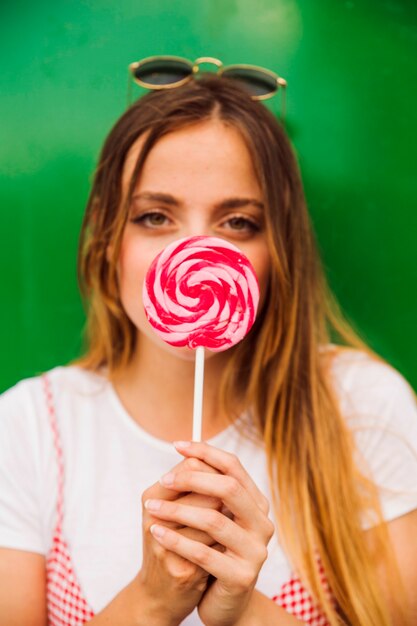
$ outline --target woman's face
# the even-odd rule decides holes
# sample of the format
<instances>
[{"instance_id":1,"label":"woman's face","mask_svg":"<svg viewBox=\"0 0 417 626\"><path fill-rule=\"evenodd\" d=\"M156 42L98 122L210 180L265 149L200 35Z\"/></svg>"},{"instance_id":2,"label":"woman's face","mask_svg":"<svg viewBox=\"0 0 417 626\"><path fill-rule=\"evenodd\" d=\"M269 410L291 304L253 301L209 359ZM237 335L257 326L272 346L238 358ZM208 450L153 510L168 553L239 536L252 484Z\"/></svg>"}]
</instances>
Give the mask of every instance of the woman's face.
<instances>
[{"instance_id":1,"label":"woman's face","mask_svg":"<svg viewBox=\"0 0 417 626\"><path fill-rule=\"evenodd\" d=\"M209 120L171 133L161 138L150 151L143 168L140 179L134 192L127 223L123 234L118 265L118 274L121 302L128 316L141 335L164 348L184 356L193 356L193 352L187 349L172 348L155 334L146 318L141 297L143 283L148 269L155 256L170 243L178 238L201 235L222 237L241 249L251 262L259 280L262 301L268 280L269 254L265 230L263 200L248 148L238 131L218 120ZM123 186L125 193L144 140L142 136L133 145L128 155L123 175Z\"/></svg>"}]
</instances>

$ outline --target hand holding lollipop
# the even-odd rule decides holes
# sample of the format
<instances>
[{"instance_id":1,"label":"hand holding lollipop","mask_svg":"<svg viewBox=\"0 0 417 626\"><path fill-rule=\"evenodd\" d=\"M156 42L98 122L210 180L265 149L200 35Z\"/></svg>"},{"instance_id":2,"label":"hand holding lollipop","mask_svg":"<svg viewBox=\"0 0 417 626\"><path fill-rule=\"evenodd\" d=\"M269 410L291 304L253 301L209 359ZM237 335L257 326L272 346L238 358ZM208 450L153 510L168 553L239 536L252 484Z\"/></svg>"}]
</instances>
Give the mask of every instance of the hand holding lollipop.
<instances>
[{"instance_id":1,"label":"hand holding lollipop","mask_svg":"<svg viewBox=\"0 0 417 626\"><path fill-rule=\"evenodd\" d=\"M196 368L194 394L193 439L201 441L201 423L204 364L204 348L217 352L228 349L243 339L254 323L259 299L259 288L255 273L248 259L236 246L225 240L214 237L198 236L178 240L167 246L153 261L148 271L143 289L143 299L146 315L155 332L170 345L188 347L196 350Z\"/></svg>"}]
</instances>

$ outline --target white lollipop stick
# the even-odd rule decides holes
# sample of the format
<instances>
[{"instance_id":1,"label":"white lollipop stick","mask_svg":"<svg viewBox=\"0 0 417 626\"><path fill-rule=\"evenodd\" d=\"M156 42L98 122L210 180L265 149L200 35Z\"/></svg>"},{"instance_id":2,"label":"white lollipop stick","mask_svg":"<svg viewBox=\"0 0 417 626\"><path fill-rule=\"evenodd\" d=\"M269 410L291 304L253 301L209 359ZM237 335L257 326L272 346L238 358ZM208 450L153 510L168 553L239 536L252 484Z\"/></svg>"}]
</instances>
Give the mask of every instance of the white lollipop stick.
<instances>
[{"instance_id":1,"label":"white lollipop stick","mask_svg":"<svg viewBox=\"0 0 417 626\"><path fill-rule=\"evenodd\" d=\"M235 246L226 240L215 237L197 236L174 241L158 254L149 267L143 286L143 302L147 318L157 334L170 345L177 347L187 347L192 350L196 349L195 366L193 424L192 440L199 442L202 438L202 420L204 365L204 348L214 352L220 352L232 347L244 338L254 323L259 299L259 287L255 272L248 258Z\"/></svg>"},{"instance_id":2,"label":"white lollipop stick","mask_svg":"<svg viewBox=\"0 0 417 626\"><path fill-rule=\"evenodd\" d=\"M204 373L204 347L200 346L196 348L195 361L194 395L193 416L193 423L192 440L198 442L202 441L202 419L203 397Z\"/></svg>"}]
</instances>

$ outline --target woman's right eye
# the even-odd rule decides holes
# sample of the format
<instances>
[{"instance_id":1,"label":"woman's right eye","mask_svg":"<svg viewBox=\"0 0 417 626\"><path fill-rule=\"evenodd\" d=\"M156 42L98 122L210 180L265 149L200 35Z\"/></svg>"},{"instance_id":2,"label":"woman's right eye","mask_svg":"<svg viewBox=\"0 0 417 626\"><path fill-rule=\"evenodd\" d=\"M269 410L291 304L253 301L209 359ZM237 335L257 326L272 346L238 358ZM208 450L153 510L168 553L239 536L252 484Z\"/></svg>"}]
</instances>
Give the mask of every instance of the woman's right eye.
<instances>
[{"instance_id":1,"label":"woman's right eye","mask_svg":"<svg viewBox=\"0 0 417 626\"><path fill-rule=\"evenodd\" d=\"M150 211L138 216L131 219L133 223L141 225L148 228L156 228L160 226L165 226L170 224L169 218L163 213L156 211Z\"/></svg>"}]
</instances>

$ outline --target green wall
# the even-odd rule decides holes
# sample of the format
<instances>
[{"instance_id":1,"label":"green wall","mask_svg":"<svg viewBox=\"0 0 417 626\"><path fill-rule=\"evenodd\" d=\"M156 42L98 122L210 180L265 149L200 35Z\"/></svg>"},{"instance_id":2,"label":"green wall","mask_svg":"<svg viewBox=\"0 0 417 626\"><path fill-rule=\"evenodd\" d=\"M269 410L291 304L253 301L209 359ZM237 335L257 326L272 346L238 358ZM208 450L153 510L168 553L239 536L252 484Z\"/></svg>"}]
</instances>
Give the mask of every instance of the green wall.
<instances>
[{"instance_id":1,"label":"green wall","mask_svg":"<svg viewBox=\"0 0 417 626\"><path fill-rule=\"evenodd\" d=\"M83 316L76 283L75 260L78 232L94 166L104 136L125 107L127 64L151 54L174 54L194 58L209 54L229 63L254 63L273 69L288 80L288 127L299 157L308 200L330 281L343 307L370 344L417 386L417 331L417 213L416 209L417 173L417 4L412 0L375 1L305 0L129 0L37 1L17 0L0 6L1 99L0 184L1 351L0 390L21 378L68 361L79 351ZM269 104L277 113L281 106L278 97Z\"/></svg>"}]
</instances>

